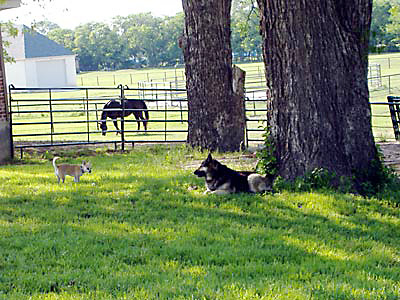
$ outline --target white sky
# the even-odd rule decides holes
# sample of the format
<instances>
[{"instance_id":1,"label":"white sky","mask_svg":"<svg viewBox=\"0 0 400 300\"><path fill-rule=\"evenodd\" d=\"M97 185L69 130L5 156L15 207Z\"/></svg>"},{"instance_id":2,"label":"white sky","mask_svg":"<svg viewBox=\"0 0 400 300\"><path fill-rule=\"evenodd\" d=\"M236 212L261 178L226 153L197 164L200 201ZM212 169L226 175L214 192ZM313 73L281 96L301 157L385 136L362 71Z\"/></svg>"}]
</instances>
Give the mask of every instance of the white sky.
<instances>
[{"instance_id":1,"label":"white sky","mask_svg":"<svg viewBox=\"0 0 400 300\"><path fill-rule=\"evenodd\" d=\"M183 12L182 5L182 0L43 0L38 2L37 0L23 0L24 5L19 8L17 8L0 11L0 20L4 22L10 20L18 24L24 24L29 26L32 22L46 20L53 22L66 29L74 29L76 26L90 22L109 22L114 16L126 16L130 14L134 14L146 12L150 12L155 16L172 16L179 12Z\"/></svg>"}]
</instances>

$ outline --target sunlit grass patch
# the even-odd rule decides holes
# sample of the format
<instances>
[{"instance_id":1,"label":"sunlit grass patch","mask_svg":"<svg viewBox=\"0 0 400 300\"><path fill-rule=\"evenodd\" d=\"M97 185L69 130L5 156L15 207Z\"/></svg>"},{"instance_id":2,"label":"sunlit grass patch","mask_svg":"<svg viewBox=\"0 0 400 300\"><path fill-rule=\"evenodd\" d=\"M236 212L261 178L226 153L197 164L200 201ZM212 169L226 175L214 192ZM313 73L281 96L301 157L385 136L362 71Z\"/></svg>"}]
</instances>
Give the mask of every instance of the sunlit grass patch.
<instances>
[{"instance_id":1,"label":"sunlit grass patch","mask_svg":"<svg viewBox=\"0 0 400 300\"><path fill-rule=\"evenodd\" d=\"M69 177L64 184L57 184L51 161L52 153L37 154L15 165L0 166L0 299L264 299L398 299L400 295L399 211L388 199L364 198L359 196L328 191L292 192L284 191L274 194L204 195L204 181L192 174L194 168L207 154L189 150L182 146L143 146L126 153L111 153L104 151L81 152L81 156L69 151L57 152L65 162L79 163L83 158L93 163L93 173L82 175L80 183L75 183ZM241 159L239 154L216 154L217 159L227 158L227 165L252 168L255 162Z\"/></svg>"}]
</instances>

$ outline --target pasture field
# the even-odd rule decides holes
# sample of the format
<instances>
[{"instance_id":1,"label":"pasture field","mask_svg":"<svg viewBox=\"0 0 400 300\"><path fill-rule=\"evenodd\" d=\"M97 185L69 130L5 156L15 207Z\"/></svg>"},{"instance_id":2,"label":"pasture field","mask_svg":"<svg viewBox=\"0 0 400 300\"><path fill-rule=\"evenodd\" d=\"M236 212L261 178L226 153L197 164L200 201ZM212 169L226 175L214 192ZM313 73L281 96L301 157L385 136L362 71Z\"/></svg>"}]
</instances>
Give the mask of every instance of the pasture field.
<instances>
[{"instance_id":1,"label":"pasture field","mask_svg":"<svg viewBox=\"0 0 400 300\"><path fill-rule=\"evenodd\" d=\"M323 190L311 190L307 192L282 192L262 195L241 194L224 196L204 195L204 182L191 174L206 154L192 151L182 146L140 146L128 153L112 153L103 149L37 153L16 164L0 166L0 299L60 299L322 299L400 299L400 214L397 206L400 198L400 191L390 191L375 199ZM64 184L58 184L50 161L54 155L62 156L64 162L78 163L85 158L93 163L93 173L83 175L80 183L73 183L69 176ZM215 154L232 168L249 169L254 167L255 160L239 153Z\"/></svg>"},{"instance_id":2,"label":"pasture field","mask_svg":"<svg viewBox=\"0 0 400 300\"><path fill-rule=\"evenodd\" d=\"M47 92L37 93L16 93L12 95L14 100L12 109L15 113L12 121L20 125L13 126L14 139L15 143L38 141L44 142L79 141L99 142L114 141L122 139L112 131L104 137L100 133L97 122L100 118L102 106L110 99L118 96L117 84L127 85L131 88L184 88L184 68L179 68L162 69L124 70L112 72L93 72L78 74L77 85L92 86L104 86L110 89L93 89L85 94L85 90L56 92L51 95L53 103L61 102L54 108L60 110L52 116L48 113L50 96ZM151 132L136 131L137 127L132 116L126 118L125 128L126 132L125 139L129 141L182 141L186 140L187 121L187 111L179 112L180 106L175 104L175 106L170 105L167 113L156 105L154 99L160 99L162 104L163 99L184 99L184 94L171 94L164 92L158 93L148 92L144 95L135 90L130 90L128 97L147 99L151 106L149 128ZM387 95L400 95L400 54L370 55L370 63L379 63L382 76L379 84L370 81L370 101L372 105L372 123L374 135L377 141L394 140L393 130L388 108L385 104ZM264 91L265 81L263 77L263 62L242 64L238 65L247 72L246 87L250 99L264 97ZM248 119L265 119L265 111L247 113ZM246 104L249 109L265 109L265 102L250 102ZM262 132L252 131L247 134L250 139L261 139ZM261 122L253 121L248 123L248 128L256 129L262 126ZM85 109L85 99L90 99L89 111L88 115L80 110ZM64 99L76 99L69 106L63 105ZM108 124L109 130L115 130L109 119ZM71 109L76 111L72 112L64 112ZM51 126L52 117L55 123ZM165 130L170 131L166 135ZM146 84L140 82L145 80ZM162 121L168 119L167 123Z\"/></svg>"}]
</instances>

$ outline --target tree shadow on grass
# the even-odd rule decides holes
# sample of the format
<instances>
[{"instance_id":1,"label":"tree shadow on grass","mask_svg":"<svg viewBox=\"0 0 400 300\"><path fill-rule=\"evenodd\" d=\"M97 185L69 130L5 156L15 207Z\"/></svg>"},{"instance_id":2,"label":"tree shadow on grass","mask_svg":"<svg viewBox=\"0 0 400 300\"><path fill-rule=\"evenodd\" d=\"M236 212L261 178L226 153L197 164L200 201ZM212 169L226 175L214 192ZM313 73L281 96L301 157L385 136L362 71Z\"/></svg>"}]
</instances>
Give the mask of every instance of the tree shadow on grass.
<instances>
[{"instance_id":1,"label":"tree shadow on grass","mask_svg":"<svg viewBox=\"0 0 400 300\"><path fill-rule=\"evenodd\" d=\"M396 284L399 280L398 246L399 241L395 234L399 229L396 222L380 220L373 215L380 210L368 210L368 200L354 200L357 204L355 212L350 206L331 206L331 214L297 204L302 198L285 199L284 195L254 195L242 194L225 196L202 195L200 191L187 191L190 185L204 185L203 181L187 174L157 178L134 175L111 176L105 175L94 180L83 180L78 184L53 185L49 188L5 197L0 215L2 229L2 271L1 290L8 296L17 291L27 296L53 292L57 293L78 291L83 294L93 292L115 297L145 293L151 298L193 297L198 298L239 297L242 292L257 298L272 296L322 299L377 298L386 296L394 299L399 296ZM31 186L44 186L49 177L39 177L31 182ZM386 215L391 215L392 211L387 207Z\"/></svg>"}]
</instances>

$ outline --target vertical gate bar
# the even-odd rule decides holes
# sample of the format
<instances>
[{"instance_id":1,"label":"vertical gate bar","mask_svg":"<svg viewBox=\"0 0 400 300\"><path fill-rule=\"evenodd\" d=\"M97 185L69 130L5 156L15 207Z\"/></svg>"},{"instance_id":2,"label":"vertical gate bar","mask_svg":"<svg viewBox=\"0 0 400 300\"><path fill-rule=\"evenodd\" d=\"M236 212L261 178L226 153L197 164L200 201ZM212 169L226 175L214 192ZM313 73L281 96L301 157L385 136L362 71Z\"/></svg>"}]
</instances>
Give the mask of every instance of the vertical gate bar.
<instances>
[{"instance_id":1,"label":"vertical gate bar","mask_svg":"<svg viewBox=\"0 0 400 300\"><path fill-rule=\"evenodd\" d=\"M164 108L164 129L165 141L167 141L167 99L165 99Z\"/></svg>"},{"instance_id":2,"label":"vertical gate bar","mask_svg":"<svg viewBox=\"0 0 400 300\"><path fill-rule=\"evenodd\" d=\"M12 125L13 125L12 112L12 94L11 92L13 85L9 85L9 92L8 96L9 104L9 125L10 123L9 133L11 141L10 146L11 149L10 150L11 157L13 160L14 156L14 143Z\"/></svg>"},{"instance_id":3,"label":"vertical gate bar","mask_svg":"<svg viewBox=\"0 0 400 300\"><path fill-rule=\"evenodd\" d=\"M124 88L122 84L121 83L118 87L120 88L120 96L122 107L121 124L121 143L122 151L126 150L125 149L125 144L124 129L124 125L125 107L124 92Z\"/></svg>"},{"instance_id":4,"label":"vertical gate bar","mask_svg":"<svg viewBox=\"0 0 400 300\"><path fill-rule=\"evenodd\" d=\"M254 111L253 112L253 116L256 116L256 102L254 101L255 97L254 93L255 94L253 91L253 107Z\"/></svg>"},{"instance_id":5,"label":"vertical gate bar","mask_svg":"<svg viewBox=\"0 0 400 300\"><path fill-rule=\"evenodd\" d=\"M391 96L389 96L388 95L387 100L389 104L389 109L391 117L393 129L394 131L395 139L398 140L400 139L400 135L398 122L396 112L395 104L396 100L395 97Z\"/></svg>"},{"instance_id":6,"label":"vertical gate bar","mask_svg":"<svg viewBox=\"0 0 400 300\"><path fill-rule=\"evenodd\" d=\"M247 149L249 147L248 136L248 124L247 113L246 102L250 100L249 98L245 96L243 103L244 105L244 110L245 126L245 145Z\"/></svg>"},{"instance_id":7,"label":"vertical gate bar","mask_svg":"<svg viewBox=\"0 0 400 300\"><path fill-rule=\"evenodd\" d=\"M89 144L90 140L90 125L89 121L90 117L89 116L89 100L88 89L86 89L86 109L87 125L87 140Z\"/></svg>"},{"instance_id":8,"label":"vertical gate bar","mask_svg":"<svg viewBox=\"0 0 400 300\"><path fill-rule=\"evenodd\" d=\"M51 135L50 133L51 137L51 145L53 145L53 141L54 127L54 123L53 123L54 121L52 105L52 95L50 87L49 89L49 103L50 115Z\"/></svg>"},{"instance_id":9,"label":"vertical gate bar","mask_svg":"<svg viewBox=\"0 0 400 300\"><path fill-rule=\"evenodd\" d=\"M177 99L179 100L180 111L181 117L181 125L183 122L183 113L182 100L181 99Z\"/></svg>"},{"instance_id":10,"label":"vertical gate bar","mask_svg":"<svg viewBox=\"0 0 400 300\"><path fill-rule=\"evenodd\" d=\"M97 123L96 121L96 127L98 131L99 129L99 124L98 119L99 121L98 114L98 107L96 102L95 104L95 109L96 119Z\"/></svg>"},{"instance_id":11,"label":"vertical gate bar","mask_svg":"<svg viewBox=\"0 0 400 300\"><path fill-rule=\"evenodd\" d=\"M395 98L396 103L394 113L395 111L396 125L397 131L396 140L400 140L400 127L399 129L400 121L400 98Z\"/></svg>"}]
</instances>

